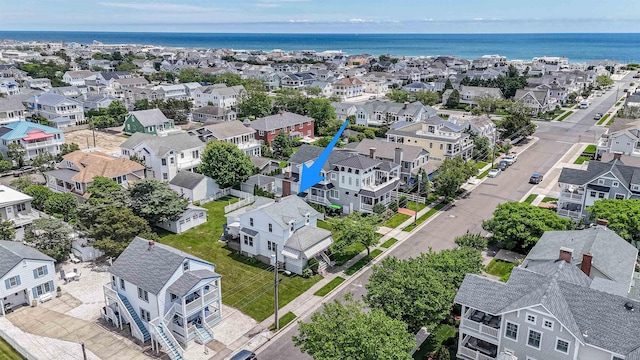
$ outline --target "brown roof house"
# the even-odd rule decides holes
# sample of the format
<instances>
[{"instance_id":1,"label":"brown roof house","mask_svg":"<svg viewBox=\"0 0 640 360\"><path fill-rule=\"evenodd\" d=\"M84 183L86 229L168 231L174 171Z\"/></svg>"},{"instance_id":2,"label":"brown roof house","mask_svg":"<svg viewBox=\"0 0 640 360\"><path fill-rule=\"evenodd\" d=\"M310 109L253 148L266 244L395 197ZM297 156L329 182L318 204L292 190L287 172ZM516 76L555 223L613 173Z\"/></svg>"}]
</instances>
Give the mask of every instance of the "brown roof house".
<instances>
[{"instance_id":1,"label":"brown roof house","mask_svg":"<svg viewBox=\"0 0 640 360\"><path fill-rule=\"evenodd\" d=\"M130 184L140 179L144 178L144 166L131 160L124 158L116 158L102 152L97 151L89 152L78 150L64 156L62 161L57 164L57 169L45 173L46 182L48 187L54 191L60 193L73 193L84 196L88 187L93 181L94 177L99 176L110 178L126 188Z\"/></svg>"}]
</instances>

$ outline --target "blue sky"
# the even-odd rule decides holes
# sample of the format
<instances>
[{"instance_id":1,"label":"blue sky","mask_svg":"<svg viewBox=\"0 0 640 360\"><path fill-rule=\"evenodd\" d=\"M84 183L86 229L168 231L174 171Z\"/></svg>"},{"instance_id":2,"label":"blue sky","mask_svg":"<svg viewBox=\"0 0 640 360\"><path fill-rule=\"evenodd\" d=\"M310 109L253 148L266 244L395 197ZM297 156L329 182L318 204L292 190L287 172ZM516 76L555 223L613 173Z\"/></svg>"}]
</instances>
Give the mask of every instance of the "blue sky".
<instances>
[{"instance_id":1,"label":"blue sky","mask_svg":"<svg viewBox=\"0 0 640 360\"><path fill-rule=\"evenodd\" d=\"M181 0L134 1L120 0L21 0L17 1L1 0L0 30L120 31L203 32L274 32L327 33L524 33L553 32L640 32L640 0L600 0L538 0L523 2L519 0L457 0L453 1L431 0L232 0Z\"/></svg>"}]
</instances>

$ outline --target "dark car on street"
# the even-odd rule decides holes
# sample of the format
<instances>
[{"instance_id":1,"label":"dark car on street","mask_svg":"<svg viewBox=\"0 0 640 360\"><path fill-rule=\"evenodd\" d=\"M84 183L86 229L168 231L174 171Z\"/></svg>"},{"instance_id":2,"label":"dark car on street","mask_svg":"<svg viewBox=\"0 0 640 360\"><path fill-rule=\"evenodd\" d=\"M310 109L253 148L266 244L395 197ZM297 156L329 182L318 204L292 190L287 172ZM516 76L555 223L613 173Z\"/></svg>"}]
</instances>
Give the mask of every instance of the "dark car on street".
<instances>
[{"instance_id":1,"label":"dark car on street","mask_svg":"<svg viewBox=\"0 0 640 360\"><path fill-rule=\"evenodd\" d=\"M531 184L538 184L543 181L543 175L536 173L535 173L531 175L529 182Z\"/></svg>"},{"instance_id":2,"label":"dark car on street","mask_svg":"<svg viewBox=\"0 0 640 360\"><path fill-rule=\"evenodd\" d=\"M248 350L242 350L239 352L230 359L231 360L255 360L257 359L256 355L252 352Z\"/></svg>"},{"instance_id":3,"label":"dark car on street","mask_svg":"<svg viewBox=\"0 0 640 360\"><path fill-rule=\"evenodd\" d=\"M509 164L507 161L506 161L503 160L498 163L498 169L502 170L500 171L504 171L508 168Z\"/></svg>"}]
</instances>

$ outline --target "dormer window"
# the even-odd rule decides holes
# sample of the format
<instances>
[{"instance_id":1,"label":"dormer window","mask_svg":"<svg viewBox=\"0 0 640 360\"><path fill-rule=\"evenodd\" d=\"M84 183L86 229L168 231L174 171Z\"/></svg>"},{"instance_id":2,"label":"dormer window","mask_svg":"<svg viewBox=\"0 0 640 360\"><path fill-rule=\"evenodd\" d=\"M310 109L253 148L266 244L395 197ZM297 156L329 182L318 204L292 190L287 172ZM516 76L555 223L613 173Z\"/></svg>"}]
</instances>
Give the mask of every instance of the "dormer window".
<instances>
[{"instance_id":1,"label":"dormer window","mask_svg":"<svg viewBox=\"0 0 640 360\"><path fill-rule=\"evenodd\" d=\"M292 222L291 221L290 227L290 231L293 232L294 230L294 224L296 223Z\"/></svg>"},{"instance_id":2,"label":"dormer window","mask_svg":"<svg viewBox=\"0 0 640 360\"><path fill-rule=\"evenodd\" d=\"M604 179L598 179L597 182L598 185L604 185L605 181Z\"/></svg>"}]
</instances>

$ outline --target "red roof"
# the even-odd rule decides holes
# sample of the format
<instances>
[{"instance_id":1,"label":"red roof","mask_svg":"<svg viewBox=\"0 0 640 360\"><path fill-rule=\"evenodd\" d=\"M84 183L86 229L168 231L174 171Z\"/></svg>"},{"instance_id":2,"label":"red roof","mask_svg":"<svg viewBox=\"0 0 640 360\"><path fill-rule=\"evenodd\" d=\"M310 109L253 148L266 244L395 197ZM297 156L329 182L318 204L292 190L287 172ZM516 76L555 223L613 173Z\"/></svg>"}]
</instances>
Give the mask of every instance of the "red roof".
<instances>
[{"instance_id":1,"label":"red roof","mask_svg":"<svg viewBox=\"0 0 640 360\"><path fill-rule=\"evenodd\" d=\"M27 137L21 139L25 141L38 140L52 137L55 135L53 134L47 134L42 131L32 131L34 132L29 132Z\"/></svg>"}]
</instances>

